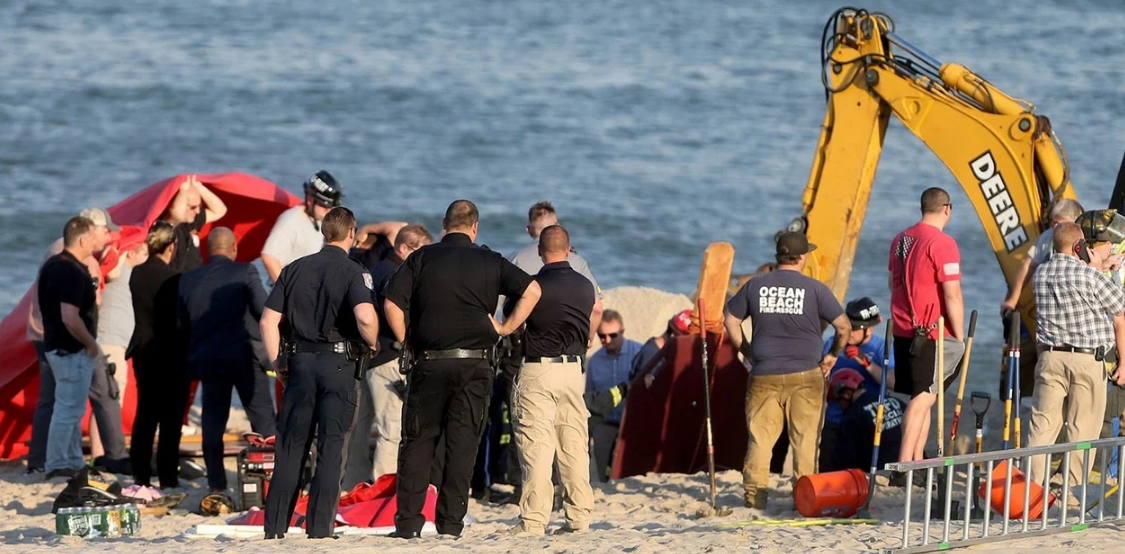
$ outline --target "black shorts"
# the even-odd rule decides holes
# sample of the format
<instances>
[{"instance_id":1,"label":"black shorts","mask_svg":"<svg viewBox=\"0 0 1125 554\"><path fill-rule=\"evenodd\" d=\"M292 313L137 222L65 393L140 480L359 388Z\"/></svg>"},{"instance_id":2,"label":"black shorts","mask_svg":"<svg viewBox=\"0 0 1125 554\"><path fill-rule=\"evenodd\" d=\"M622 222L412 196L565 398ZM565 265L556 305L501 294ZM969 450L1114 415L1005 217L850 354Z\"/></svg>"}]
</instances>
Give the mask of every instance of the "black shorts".
<instances>
[{"instance_id":1,"label":"black shorts","mask_svg":"<svg viewBox=\"0 0 1125 554\"><path fill-rule=\"evenodd\" d=\"M913 398L924 392L936 394L937 390L934 386L937 363L936 341L928 339L925 340L895 336L893 344L895 367L895 382L894 391ZM945 370L943 376L943 389L948 390L955 380L960 370L960 362L964 352L964 343L950 337L946 337L944 348Z\"/></svg>"}]
</instances>

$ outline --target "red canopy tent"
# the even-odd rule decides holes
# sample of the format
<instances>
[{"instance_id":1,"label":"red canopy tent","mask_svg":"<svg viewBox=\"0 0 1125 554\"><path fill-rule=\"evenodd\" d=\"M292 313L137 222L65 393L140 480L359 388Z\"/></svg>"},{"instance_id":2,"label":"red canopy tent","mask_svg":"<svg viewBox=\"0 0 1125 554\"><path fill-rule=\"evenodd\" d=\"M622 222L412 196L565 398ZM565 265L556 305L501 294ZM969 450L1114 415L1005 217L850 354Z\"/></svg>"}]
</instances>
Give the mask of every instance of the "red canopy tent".
<instances>
[{"instance_id":1,"label":"red canopy tent","mask_svg":"<svg viewBox=\"0 0 1125 554\"><path fill-rule=\"evenodd\" d=\"M0 459L10 459L25 455L39 386L38 372L35 351L25 335L30 306L30 290L0 324ZM240 261L250 261L256 259L277 217L285 210L301 202L297 197L264 179L243 173L198 174L200 181L219 196L228 208L227 214L215 224L231 228L238 239ZM110 244L122 252L131 249L143 241L149 226L160 218L188 175L182 174L151 185L108 209L112 219L123 229ZM131 431L136 395L130 368L129 386L125 392L123 423L126 433ZM207 224L199 234L204 241L213 224Z\"/></svg>"}]
</instances>

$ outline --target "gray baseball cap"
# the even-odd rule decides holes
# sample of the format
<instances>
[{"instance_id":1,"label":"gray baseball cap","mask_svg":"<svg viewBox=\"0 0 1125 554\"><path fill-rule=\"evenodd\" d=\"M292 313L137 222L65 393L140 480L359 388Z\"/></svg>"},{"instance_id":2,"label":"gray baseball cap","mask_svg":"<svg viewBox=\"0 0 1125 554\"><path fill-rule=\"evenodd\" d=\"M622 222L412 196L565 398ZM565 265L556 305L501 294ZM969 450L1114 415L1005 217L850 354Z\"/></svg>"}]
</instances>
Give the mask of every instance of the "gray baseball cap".
<instances>
[{"instance_id":1,"label":"gray baseball cap","mask_svg":"<svg viewBox=\"0 0 1125 554\"><path fill-rule=\"evenodd\" d=\"M114 223L107 211L98 207L91 207L81 211L79 216L84 217L90 220L97 226L104 226L110 231L116 232L120 231L120 227Z\"/></svg>"}]
</instances>

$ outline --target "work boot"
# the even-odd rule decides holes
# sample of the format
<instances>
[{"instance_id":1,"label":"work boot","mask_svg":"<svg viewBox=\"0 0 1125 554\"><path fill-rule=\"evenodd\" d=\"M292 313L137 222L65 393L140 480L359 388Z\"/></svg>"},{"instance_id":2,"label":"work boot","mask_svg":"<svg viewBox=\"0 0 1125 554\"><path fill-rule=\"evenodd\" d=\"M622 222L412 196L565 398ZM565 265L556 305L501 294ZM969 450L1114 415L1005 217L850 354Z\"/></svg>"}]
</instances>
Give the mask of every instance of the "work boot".
<instances>
[{"instance_id":1,"label":"work boot","mask_svg":"<svg viewBox=\"0 0 1125 554\"><path fill-rule=\"evenodd\" d=\"M415 531L408 531L396 529L396 530L387 535L390 538L394 538L408 540L416 539L420 537L420 533Z\"/></svg>"},{"instance_id":2,"label":"work boot","mask_svg":"<svg viewBox=\"0 0 1125 554\"><path fill-rule=\"evenodd\" d=\"M584 527L578 528L574 527L568 522L561 527L553 531L551 535L562 535L586 531L588 529Z\"/></svg>"},{"instance_id":3,"label":"work boot","mask_svg":"<svg viewBox=\"0 0 1125 554\"><path fill-rule=\"evenodd\" d=\"M767 507L767 503L768 493L765 491L759 491L752 496L748 493L744 494L743 498L744 500L744 506L748 508L763 510Z\"/></svg>"},{"instance_id":4,"label":"work boot","mask_svg":"<svg viewBox=\"0 0 1125 554\"><path fill-rule=\"evenodd\" d=\"M532 528L521 522L505 530L504 534L515 536L522 535L536 535L540 536L545 534L545 529L541 528Z\"/></svg>"},{"instance_id":5,"label":"work boot","mask_svg":"<svg viewBox=\"0 0 1125 554\"><path fill-rule=\"evenodd\" d=\"M284 539L284 533L271 533L267 532L265 535L265 540L275 540Z\"/></svg>"}]
</instances>

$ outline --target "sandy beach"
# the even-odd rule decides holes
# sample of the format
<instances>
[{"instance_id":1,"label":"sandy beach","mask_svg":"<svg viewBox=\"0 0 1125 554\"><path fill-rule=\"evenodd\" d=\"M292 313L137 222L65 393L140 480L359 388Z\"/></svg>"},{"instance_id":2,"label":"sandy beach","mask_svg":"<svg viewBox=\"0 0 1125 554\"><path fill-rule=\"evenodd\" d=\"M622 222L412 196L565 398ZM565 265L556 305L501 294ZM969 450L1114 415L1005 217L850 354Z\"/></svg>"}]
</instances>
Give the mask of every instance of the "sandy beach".
<instances>
[{"instance_id":1,"label":"sandy beach","mask_svg":"<svg viewBox=\"0 0 1125 554\"><path fill-rule=\"evenodd\" d=\"M734 508L732 516L699 520L694 514L706 503L706 475L648 475L595 486L595 522L590 532L563 536L507 536L504 531L519 520L517 506L494 506L471 501L469 515L477 520L459 540L430 536L413 542L377 537L345 536L336 540L309 541L302 536L290 536L280 542L228 538L206 539L185 537L185 533L198 524L222 524L223 518L202 516L181 510L164 517L143 517L141 534L133 538L88 540L55 535L51 503L62 482L43 483L42 476L22 476L22 463L8 462L0 465L0 493L5 499L0 516L0 550L11 552L130 552L136 554L164 552L217 553L235 552L274 553L281 549L297 552L359 552L512 553L519 552L584 553L616 552L639 554L702 552L714 553L771 552L849 553L878 550L899 545L901 529L898 525L904 496L903 489L880 487L872 505L872 516L882 520L883 524L803 528L759 526L717 530L716 525L764 519L800 517L792 509L788 480L773 478L770 503L777 506L762 511L743 508L739 499L740 474L729 470L719 475L720 504ZM1040 553L1082 550L1086 552L1120 552L1120 531L1125 528L1120 525L1043 538L1033 538L973 547L974 551L1023 553L1033 549ZM194 509L205 492L205 482L197 479L182 490L190 495L182 507ZM562 524L561 513L555 513L552 529Z\"/></svg>"},{"instance_id":2,"label":"sandy beach","mask_svg":"<svg viewBox=\"0 0 1125 554\"><path fill-rule=\"evenodd\" d=\"M589 532L575 535L538 537L506 535L506 530L519 521L517 506L496 506L471 500L469 514L475 521L459 540L429 536L413 543L373 536L346 536L330 541L309 541L301 535L290 536L279 543L255 539L191 538L189 531L198 525L223 525L225 517L207 517L194 513L206 491L206 479L180 482L188 496L178 509L163 517L142 517L142 532L136 537L117 539L84 539L56 535L51 506L64 481L44 482L42 475L23 475L24 461L0 462L0 537L0 550L15 552L118 552L126 549L133 554L165 552L213 553L238 552L276 553L279 548L302 552L414 552L507 554L520 552L583 553L618 552L640 554L703 552L713 553L806 551L812 553L845 553L875 551L900 545L905 489L889 487L882 476L871 507L871 517L882 521L877 525L849 525L825 527L762 526L762 520L800 518L793 505L791 477L771 475L770 505L765 511L742 508L740 472L728 470L718 474L719 504L734 509L729 517L698 519L696 512L707 505L707 474L651 474L594 485L595 502L594 524ZM639 341L662 331L668 317L692 304L688 297L643 287L622 287L605 291L605 305L623 312L629 337ZM1060 552L1081 549L1087 552L1120 552L1118 531L1125 530L1125 523L1081 532L977 546L972 550L994 552ZM995 408L989 412L987 449L998 449L1001 412ZM234 434L250 429L244 412L235 405L227 429ZM920 489L915 489L913 522L922 518ZM970 430L963 426L957 451L968 449ZM548 532L563 524L562 512L556 512ZM228 479L234 483L234 457L227 458ZM199 406L191 411L191 420L198 425ZM738 527L721 526L755 521L760 523ZM912 536L921 537L921 528L915 523ZM123 485L132 484L131 477L120 476Z\"/></svg>"}]
</instances>

